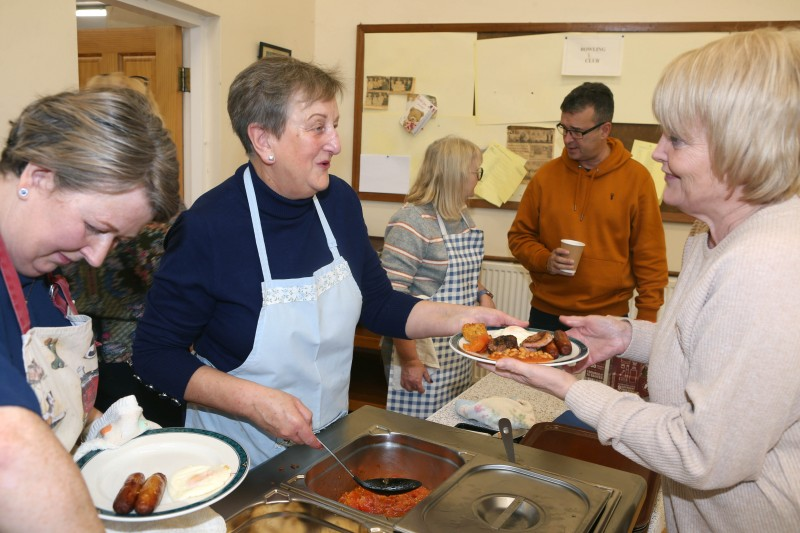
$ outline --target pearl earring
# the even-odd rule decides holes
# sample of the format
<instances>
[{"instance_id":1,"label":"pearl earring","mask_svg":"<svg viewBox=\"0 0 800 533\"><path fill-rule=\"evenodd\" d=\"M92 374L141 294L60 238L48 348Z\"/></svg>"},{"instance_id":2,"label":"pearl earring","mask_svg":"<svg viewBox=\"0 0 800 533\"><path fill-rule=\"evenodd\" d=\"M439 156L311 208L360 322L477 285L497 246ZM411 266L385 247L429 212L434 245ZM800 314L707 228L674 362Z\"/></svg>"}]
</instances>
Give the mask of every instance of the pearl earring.
<instances>
[{"instance_id":1,"label":"pearl earring","mask_svg":"<svg viewBox=\"0 0 800 533\"><path fill-rule=\"evenodd\" d=\"M29 194L29 192L27 188L20 188L18 191L18 196L23 199L27 198Z\"/></svg>"},{"instance_id":2,"label":"pearl earring","mask_svg":"<svg viewBox=\"0 0 800 533\"><path fill-rule=\"evenodd\" d=\"M268 161L272 163L273 162L275 161L275 156L272 154L270 154L267 158Z\"/></svg>"}]
</instances>

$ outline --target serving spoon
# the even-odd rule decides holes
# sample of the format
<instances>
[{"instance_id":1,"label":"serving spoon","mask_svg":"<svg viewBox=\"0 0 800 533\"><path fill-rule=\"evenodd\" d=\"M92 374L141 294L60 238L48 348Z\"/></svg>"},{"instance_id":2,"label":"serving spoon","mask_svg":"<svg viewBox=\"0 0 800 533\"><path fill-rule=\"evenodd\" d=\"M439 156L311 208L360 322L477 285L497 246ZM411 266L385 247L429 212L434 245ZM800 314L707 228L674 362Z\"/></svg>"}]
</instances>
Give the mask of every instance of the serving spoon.
<instances>
[{"instance_id":1,"label":"serving spoon","mask_svg":"<svg viewBox=\"0 0 800 533\"><path fill-rule=\"evenodd\" d=\"M342 467L353 479L357 484L367 490L378 494L387 495L393 495L406 493L420 487L423 484L418 480L403 478L378 478L363 480L356 476L322 441L318 439L324 448Z\"/></svg>"}]
</instances>

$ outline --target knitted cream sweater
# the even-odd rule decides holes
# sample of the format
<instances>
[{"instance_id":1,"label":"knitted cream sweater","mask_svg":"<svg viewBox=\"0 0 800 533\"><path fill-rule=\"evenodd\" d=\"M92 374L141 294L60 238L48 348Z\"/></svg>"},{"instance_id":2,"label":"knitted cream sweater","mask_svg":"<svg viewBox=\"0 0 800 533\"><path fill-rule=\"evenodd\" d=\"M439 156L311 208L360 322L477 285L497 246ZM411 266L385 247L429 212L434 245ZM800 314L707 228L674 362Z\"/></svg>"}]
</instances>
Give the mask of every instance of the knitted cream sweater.
<instances>
[{"instance_id":1,"label":"knitted cream sweater","mask_svg":"<svg viewBox=\"0 0 800 533\"><path fill-rule=\"evenodd\" d=\"M649 363L650 404L631 394L617 392L597 382L581 381L570 388L565 403L582 419L597 428L600 439L633 460L662 474L667 524L670 532L797 532L800 522L800 281L800 199L796 198L763 209L746 220L713 249L708 248L707 233L689 237L684 251L683 266L676 289L658 324L633 321L633 342L622 356Z\"/></svg>"}]
</instances>

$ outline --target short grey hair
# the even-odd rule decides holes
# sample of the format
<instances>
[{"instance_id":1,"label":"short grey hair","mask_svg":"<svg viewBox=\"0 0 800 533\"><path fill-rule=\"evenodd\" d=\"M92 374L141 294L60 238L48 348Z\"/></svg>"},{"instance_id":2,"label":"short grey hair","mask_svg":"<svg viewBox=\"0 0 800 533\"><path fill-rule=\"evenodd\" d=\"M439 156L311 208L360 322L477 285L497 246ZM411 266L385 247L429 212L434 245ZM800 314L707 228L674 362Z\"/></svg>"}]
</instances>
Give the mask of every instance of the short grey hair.
<instances>
[{"instance_id":1,"label":"short grey hair","mask_svg":"<svg viewBox=\"0 0 800 533\"><path fill-rule=\"evenodd\" d=\"M343 95L343 84L335 71L285 56L271 56L254 62L237 75L230 87L227 104L228 112L233 129L239 138L248 156L252 155L254 150L248 134L248 127L252 124L257 124L280 139L283 133L288 116L290 104L297 98L306 103L331 100Z\"/></svg>"}]
</instances>

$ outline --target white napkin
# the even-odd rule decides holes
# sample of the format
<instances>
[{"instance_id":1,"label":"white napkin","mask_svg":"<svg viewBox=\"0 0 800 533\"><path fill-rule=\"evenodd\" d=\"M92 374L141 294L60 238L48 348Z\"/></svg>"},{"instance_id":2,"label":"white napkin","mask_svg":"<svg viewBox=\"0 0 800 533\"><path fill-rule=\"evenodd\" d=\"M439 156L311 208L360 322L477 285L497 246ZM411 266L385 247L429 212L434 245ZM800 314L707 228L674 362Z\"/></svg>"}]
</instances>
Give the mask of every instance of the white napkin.
<instances>
[{"instance_id":1,"label":"white napkin","mask_svg":"<svg viewBox=\"0 0 800 533\"><path fill-rule=\"evenodd\" d=\"M532 404L525 400L520 400L501 397L490 397L479 401L467 400L462 399L456 400L455 407L456 412L463 417L477 421L491 428L498 428L498 422L500 418L509 418L513 429L528 429L536 423L535 414Z\"/></svg>"},{"instance_id":2,"label":"white napkin","mask_svg":"<svg viewBox=\"0 0 800 533\"><path fill-rule=\"evenodd\" d=\"M149 532L166 533L178 532L185 533L225 533L226 525L223 517L208 506L188 514L162 520L141 522L118 522L107 520L103 520L107 533Z\"/></svg>"},{"instance_id":3,"label":"white napkin","mask_svg":"<svg viewBox=\"0 0 800 533\"><path fill-rule=\"evenodd\" d=\"M137 402L135 396L131 395L118 400L108 408L102 416L93 422L87 433L85 442L80 445L73 455L75 462L91 451L117 448L149 429L157 429L162 427L156 423L147 420L142 416L143 411Z\"/></svg>"}]
</instances>

